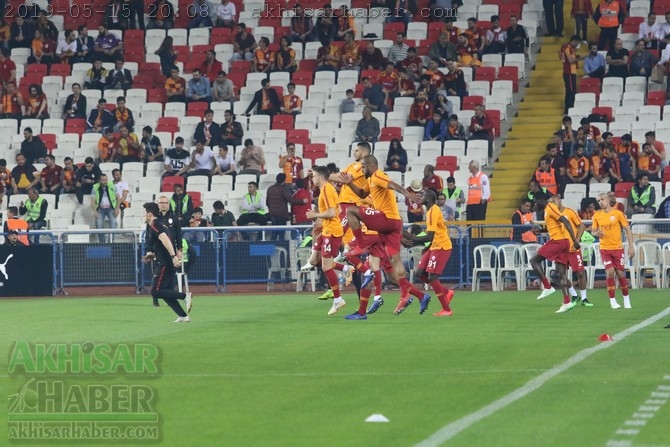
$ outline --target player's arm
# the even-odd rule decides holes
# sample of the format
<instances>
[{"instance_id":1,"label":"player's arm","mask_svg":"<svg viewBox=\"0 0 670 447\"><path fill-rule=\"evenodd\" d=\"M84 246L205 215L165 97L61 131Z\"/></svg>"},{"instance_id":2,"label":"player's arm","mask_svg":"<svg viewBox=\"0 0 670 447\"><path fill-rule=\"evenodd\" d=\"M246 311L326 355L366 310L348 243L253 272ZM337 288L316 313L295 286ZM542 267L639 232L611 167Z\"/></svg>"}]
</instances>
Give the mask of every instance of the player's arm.
<instances>
[{"instance_id":1,"label":"player's arm","mask_svg":"<svg viewBox=\"0 0 670 447\"><path fill-rule=\"evenodd\" d=\"M412 202L420 203L419 197L417 194L411 193L404 188L400 185L390 180L387 184L387 188L392 190L402 195Z\"/></svg>"},{"instance_id":2,"label":"player's arm","mask_svg":"<svg viewBox=\"0 0 670 447\"><path fill-rule=\"evenodd\" d=\"M348 183L349 186L353 192L361 198L364 199L369 195L369 191L364 190L364 189L357 186L352 183Z\"/></svg>"},{"instance_id":3,"label":"player's arm","mask_svg":"<svg viewBox=\"0 0 670 447\"><path fill-rule=\"evenodd\" d=\"M161 242L168 252L175 266L179 266L181 264L181 260L177 255L174 249L172 242L169 237L165 232L161 232L158 237L159 241Z\"/></svg>"},{"instance_id":4,"label":"player's arm","mask_svg":"<svg viewBox=\"0 0 670 447\"><path fill-rule=\"evenodd\" d=\"M559 220L565 227L573 242L573 246L577 249L581 248L580 247L579 241L573 231L569 221L565 216L560 216Z\"/></svg>"},{"instance_id":5,"label":"player's arm","mask_svg":"<svg viewBox=\"0 0 670 447\"><path fill-rule=\"evenodd\" d=\"M306 217L312 219L320 218L325 219L330 219L336 217L337 215L336 211L334 207L332 207L321 213L316 212L311 210L306 212Z\"/></svg>"}]
</instances>

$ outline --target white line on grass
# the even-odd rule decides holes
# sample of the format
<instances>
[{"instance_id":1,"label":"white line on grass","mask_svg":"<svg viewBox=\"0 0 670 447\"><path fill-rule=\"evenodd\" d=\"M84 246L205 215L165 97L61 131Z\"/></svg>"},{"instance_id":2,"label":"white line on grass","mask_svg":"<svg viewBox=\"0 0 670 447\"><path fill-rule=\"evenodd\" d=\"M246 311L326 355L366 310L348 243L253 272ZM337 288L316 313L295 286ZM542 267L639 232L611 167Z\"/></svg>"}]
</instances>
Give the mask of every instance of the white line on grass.
<instances>
[{"instance_id":1,"label":"white line on grass","mask_svg":"<svg viewBox=\"0 0 670 447\"><path fill-rule=\"evenodd\" d=\"M538 389L548 381L597 352L610 347L632 334L649 326L660 319L670 314L670 307L663 311L613 336L613 342L604 342L590 348L584 349L564 362L550 369L514 391L472 413L445 426L426 439L418 443L414 447L435 447L444 443L466 429Z\"/></svg>"},{"instance_id":2,"label":"white line on grass","mask_svg":"<svg viewBox=\"0 0 670 447\"><path fill-rule=\"evenodd\" d=\"M251 378L266 377L326 377L349 376L428 376L435 375L444 376L445 370L429 372L425 371L375 372L355 371L345 372L322 372L288 373L278 372L256 373L242 373L238 372L232 373L221 372L209 373L186 372L180 373L169 373L161 374L161 377L179 376L198 377L237 377L242 378L247 377ZM465 370L447 371L448 374L456 374L467 375L491 373L489 374L539 372L546 371L546 369L525 369L521 370L511 369L509 370Z\"/></svg>"}]
</instances>

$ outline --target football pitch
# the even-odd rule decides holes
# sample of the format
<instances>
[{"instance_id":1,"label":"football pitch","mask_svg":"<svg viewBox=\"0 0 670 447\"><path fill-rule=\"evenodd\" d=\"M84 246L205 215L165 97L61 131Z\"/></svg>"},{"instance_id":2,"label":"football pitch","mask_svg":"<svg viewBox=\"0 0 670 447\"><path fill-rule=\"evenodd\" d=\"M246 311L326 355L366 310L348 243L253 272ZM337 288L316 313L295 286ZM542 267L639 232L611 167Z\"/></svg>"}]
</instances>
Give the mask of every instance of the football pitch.
<instances>
[{"instance_id":1,"label":"football pitch","mask_svg":"<svg viewBox=\"0 0 670 447\"><path fill-rule=\"evenodd\" d=\"M565 314L554 314L561 302L559 292L539 302L535 298L538 292L455 292L452 317L433 318L440 305L434 298L426 314L420 315L417 301L398 317L393 315L399 292L385 292L385 305L366 321L346 321L343 316L356 310L357 300L351 292L344 295L349 304L332 318L326 315L332 302L317 301L315 293L195 296L190 323L171 323L176 317L162 301L160 308L152 308L150 296L2 300L3 321L0 325L1 368L0 395L8 397L20 391L30 375L8 372L16 342L51 344L144 344L157 347L156 371L136 373L36 374L36 381L55 376L71 385L143 384L155 392L158 434L157 439L124 440L121 445L207 446L371 447L419 446L641 446L670 447L670 328L670 303L666 290L647 289L631 291L633 310L610 310L605 289L588 291L593 308L579 306ZM0 445L108 445L91 441L15 441L8 438L11 412L4 412L0 424ZM389 422L364 422L373 414L382 415ZM602 333L612 335L613 341L599 342Z\"/></svg>"}]
</instances>

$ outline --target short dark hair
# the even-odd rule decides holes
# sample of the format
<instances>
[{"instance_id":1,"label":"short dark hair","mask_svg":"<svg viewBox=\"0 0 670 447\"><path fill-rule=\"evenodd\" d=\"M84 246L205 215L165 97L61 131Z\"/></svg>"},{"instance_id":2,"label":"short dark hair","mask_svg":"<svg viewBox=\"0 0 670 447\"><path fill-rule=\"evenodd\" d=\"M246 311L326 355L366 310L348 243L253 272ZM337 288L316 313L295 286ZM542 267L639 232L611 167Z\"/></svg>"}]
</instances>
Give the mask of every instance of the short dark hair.
<instances>
[{"instance_id":1,"label":"short dark hair","mask_svg":"<svg viewBox=\"0 0 670 447\"><path fill-rule=\"evenodd\" d=\"M282 172L282 173L277 174L276 179L276 183L281 184L283 184L286 180L287 177L285 173Z\"/></svg>"},{"instance_id":2,"label":"short dark hair","mask_svg":"<svg viewBox=\"0 0 670 447\"><path fill-rule=\"evenodd\" d=\"M176 146L178 144L183 144L184 142L184 138L180 136L178 137L176 137L174 142Z\"/></svg>"},{"instance_id":3,"label":"short dark hair","mask_svg":"<svg viewBox=\"0 0 670 447\"><path fill-rule=\"evenodd\" d=\"M85 164L94 164L94 160L93 158L89 156L90 157L86 157L84 161Z\"/></svg>"},{"instance_id":4,"label":"short dark hair","mask_svg":"<svg viewBox=\"0 0 670 447\"><path fill-rule=\"evenodd\" d=\"M17 215L19 214L19 210L18 207L14 206L11 206L8 208L8 212L12 213L13 215Z\"/></svg>"},{"instance_id":5,"label":"short dark hair","mask_svg":"<svg viewBox=\"0 0 670 447\"><path fill-rule=\"evenodd\" d=\"M454 177L453 176L449 176L448 178L447 176L446 182L449 183L455 183L456 181Z\"/></svg>"},{"instance_id":6,"label":"short dark hair","mask_svg":"<svg viewBox=\"0 0 670 447\"><path fill-rule=\"evenodd\" d=\"M142 130L145 132L150 133L150 135L153 131L152 127L150 126L144 126Z\"/></svg>"},{"instance_id":7,"label":"short dark hair","mask_svg":"<svg viewBox=\"0 0 670 447\"><path fill-rule=\"evenodd\" d=\"M213 203L213 207L215 210L224 209L225 209L223 202L220 200L218 200Z\"/></svg>"},{"instance_id":8,"label":"short dark hair","mask_svg":"<svg viewBox=\"0 0 670 447\"><path fill-rule=\"evenodd\" d=\"M160 215L160 212L157 204L153 202L148 202L143 205L145 212L150 213L154 216L156 217Z\"/></svg>"},{"instance_id":9,"label":"short dark hair","mask_svg":"<svg viewBox=\"0 0 670 447\"><path fill-rule=\"evenodd\" d=\"M258 188L258 183L255 181L252 181L248 182L248 185L252 185L257 188Z\"/></svg>"},{"instance_id":10,"label":"short dark hair","mask_svg":"<svg viewBox=\"0 0 670 447\"><path fill-rule=\"evenodd\" d=\"M325 166L314 166L312 169L313 172L327 179L329 178L330 174L330 173L329 169Z\"/></svg>"}]
</instances>

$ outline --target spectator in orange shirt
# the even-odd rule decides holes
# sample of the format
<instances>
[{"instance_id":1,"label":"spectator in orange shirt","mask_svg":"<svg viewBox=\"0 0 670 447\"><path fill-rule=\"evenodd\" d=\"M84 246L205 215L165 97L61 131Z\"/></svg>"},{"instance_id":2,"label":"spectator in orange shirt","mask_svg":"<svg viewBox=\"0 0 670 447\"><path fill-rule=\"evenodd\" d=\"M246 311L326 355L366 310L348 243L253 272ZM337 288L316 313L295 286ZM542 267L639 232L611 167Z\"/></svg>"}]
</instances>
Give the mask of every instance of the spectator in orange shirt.
<instances>
[{"instance_id":1,"label":"spectator in orange shirt","mask_svg":"<svg viewBox=\"0 0 670 447\"><path fill-rule=\"evenodd\" d=\"M118 140L115 136L111 128L108 127L103 130L103 134L98 142L98 158L99 162L114 162L118 160L119 154L119 149Z\"/></svg>"},{"instance_id":2,"label":"spectator in orange shirt","mask_svg":"<svg viewBox=\"0 0 670 447\"><path fill-rule=\"evenodd\" d=\"M401 67L398 73L399 78L398 81L398 92L399 96L404 97L413 97L415 94L416 87L413 81L409 78L409 74L407 68Z\"/></svg>"},{"instance_id":3,"label":"spectator in orange shirt","mask_svg":"<svg viewBox=\"0 0 670 447\"><path fill-rule=\"evenodd\" d=\"M329 41L322 41L322 47L320 47L317 53L317 61L318 65L315 69L315 72L322 71L330 71L337 72L340 67L340 51L338 46L333 43L332 37Z\"/></svg>"},{"instance_id":4,"label":"spectator in orange shirt","mask_svg":"<svg viewBox=\"0 0 670 447\"><path fill-rule=\"evenodd\" d=\"M642 151L637 161L637 176L639 177L641 173L647 175L649 181L661 181L660 174L662 159L658 153L649 142L643 144Z\"/></svg>"},{"instance_id":5,"label":"spectator in orange shirt","mask_svg":"<svg viewBox=\"0 0 670 447\"><path fill-rule=\"evenodd\" d=\"M645 133L645 141L651 145L654 150L661 159L661 160L665 160L665 150L664 143L656 140L654 131L650 131Z\"/></svg>"},{"instance_id":6,"label":"spectator in orange shirt","mask_svg":"<svg viewBox=\"0 0 670 447\"><path fill-rule=\"evenodd\" d=\"M261 73L269 73L274 68L275 58L275 52L269 49L269 38L262 36L258 42L258 47L254 52L253 67L253 71Z\"/></svg>"},{"instance_id":7,"label":"spectator in orange shirt","mask_svg":"<svg viewBox=\"0 0 670 447\"><path fill-rule=\"evenodd\" d=\"M165 85L166 94L167 98L167 102L186 102L186 98L185 94L186 90L186 81L179 76L179 69L177 66L173 66L171 70L171 76L166 80Z\"/></svg>"},{"instance_id":8,"label":"spectator in orange shirt","mask_svg":"<svg viewBox=\"0 0 670 447\"><path fill-rule=\"evenodd\" d=\"M343 69L352 70L361 70L362 57L361 57L359 44L355 41L353 32L346 32L344 39L345 43L341 51L341 64Z\"/></svg>"},{"instance_id":9,"label":"spectator in orange shirt","mask_svg":"<svg viewBox=\"0 0 670 447\"><path fill-rule=\"evenodd\" d=\"M386 65L385 70L379 74L377 79L379 84L382 88L382 92L385 96L385 103L388 104L389 103L389 99L394 100L398 95L398 88L399 80L398 75L395 71L393 63L387 61Z\"/></svg>"},{"instance_id":10,"label":"spectator in orange shirt","mask_svg":"<svg viewBox=\"0 0 670 447\"><path fill-rule=\"evenodd\" d=\"M301 113L302 100L299 96L295 94L295 84L291 81L287 86L288 94L283 97L283 102L280 108L280 112L283 114L290 114L295 116Z\"/></svg>"},{"instance_id":11,"label":"spectator in orange shirt","mask_svg":"<svg viewBox=\"0 0 670 447\"><path fill-rule=\"evenodd\" d=\"M588 184L589 170L589 160L584 155L584 147L580 145L575 148L574 155L568 161L568 167L567 171L568 183L579 183L587 185Z\"/></svg>"}]
</instances>

